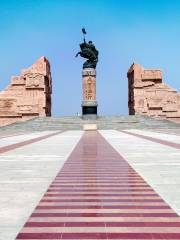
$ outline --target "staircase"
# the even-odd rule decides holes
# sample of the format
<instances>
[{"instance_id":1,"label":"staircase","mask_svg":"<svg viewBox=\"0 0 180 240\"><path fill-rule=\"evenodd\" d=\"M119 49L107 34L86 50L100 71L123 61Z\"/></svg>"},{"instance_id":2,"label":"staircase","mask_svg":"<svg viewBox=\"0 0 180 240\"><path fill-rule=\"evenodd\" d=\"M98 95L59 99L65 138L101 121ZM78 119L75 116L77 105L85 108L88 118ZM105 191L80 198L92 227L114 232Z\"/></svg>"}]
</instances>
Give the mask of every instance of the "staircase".
<instances>
[{"instance_id":1,"label":"staircase","mask_svg":"<svg viewBox=\"0 0 180 240\"><path fill-rule=\"evenodd\" d=\"M25 122L20 122L9 125L8 126L0 127L0 134L5 133L14 133L38 131L45 131L50 130L54 131L63 130L83 130L83 124L97 124L97 129L117 129L115 130L129 129L180 129L180 124L175 123L165 120L159 120L144 116L131 115L133 116L101 116L96 120L84 120L80 117L76 116L60 117L44 117L36 118L29 120Z\"/></svg>"}]
</instances>

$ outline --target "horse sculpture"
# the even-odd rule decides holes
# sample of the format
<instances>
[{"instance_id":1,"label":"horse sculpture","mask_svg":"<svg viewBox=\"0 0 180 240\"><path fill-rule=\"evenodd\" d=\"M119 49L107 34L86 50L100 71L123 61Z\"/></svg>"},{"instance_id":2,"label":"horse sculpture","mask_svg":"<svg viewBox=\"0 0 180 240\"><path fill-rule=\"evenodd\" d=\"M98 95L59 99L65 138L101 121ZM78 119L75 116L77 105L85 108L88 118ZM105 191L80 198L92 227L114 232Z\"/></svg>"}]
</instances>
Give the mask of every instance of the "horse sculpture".
<instances>
[{"instance_id":1,"label":"horse sculpture","mask_svg":"<svg viewBox=\"0 0 180 240\"><path fill-rule=\"evenodd\" d=\"M76 54L76 58L79 55L84 58L88 59L83 65L83 69L86 68L94 68L95 70L98 60L98 52L95 47L95 45L91 42L93 41L89 41L88 44L84 38L84 42L80 44L80 47L81 51Z\"/></svg>"}]
</instances>

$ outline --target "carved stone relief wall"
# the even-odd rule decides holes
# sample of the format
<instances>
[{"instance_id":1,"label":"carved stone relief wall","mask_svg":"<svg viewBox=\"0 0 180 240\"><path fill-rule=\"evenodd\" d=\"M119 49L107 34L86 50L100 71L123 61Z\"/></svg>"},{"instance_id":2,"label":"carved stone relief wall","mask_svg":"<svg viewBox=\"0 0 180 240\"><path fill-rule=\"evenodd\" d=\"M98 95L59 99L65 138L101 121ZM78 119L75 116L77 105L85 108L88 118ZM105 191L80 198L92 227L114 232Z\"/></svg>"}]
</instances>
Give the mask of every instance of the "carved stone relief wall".
<instances>
[{"instance_id":1,"label":"carved stone relief wall","mask_svg":"<svg viewBox=\"0 0 180 240\"><path fill-rule=\"evenodd\" d=\"M129 112L130 115L145 115L162 119L165 119L177 122L180 122L180 93L166 84L162 80L162 70L147 70L142 67L138 64L132 64L127 74L128 78L128 88L129 94L128 98L129 98L128 102Z\"/></svg>"},{"instance_id":2,"label":"carved stone relief wall","mask_svg":"<svg viewBox=\"0 0 180 240\"><path fill-rule=\"evenodd\" d=\"M30 67L22 70L20 76L13 76L11 79L11 84L6 87L6 89L0 92L0 126L7 125L13 123L17 121L24 121L35 117L42 116L51 116L51 103L52 83L50 65L47 59L43 56L36 62Z\"/></svg>"}]
</instances>

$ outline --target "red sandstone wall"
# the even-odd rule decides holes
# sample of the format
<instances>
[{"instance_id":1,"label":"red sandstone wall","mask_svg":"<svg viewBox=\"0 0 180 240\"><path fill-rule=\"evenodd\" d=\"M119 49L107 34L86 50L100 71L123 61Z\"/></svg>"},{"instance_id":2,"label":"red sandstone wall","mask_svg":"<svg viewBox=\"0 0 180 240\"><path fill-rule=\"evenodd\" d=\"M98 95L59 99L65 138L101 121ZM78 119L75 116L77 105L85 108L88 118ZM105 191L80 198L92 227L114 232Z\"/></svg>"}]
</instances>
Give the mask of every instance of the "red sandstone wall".
<instances>
[{"instance_id":1,"label":"red sandstone wall","mask_svg":"<svg viewBox=\"0 0 180 240\"><path fill-rule=\"evenodd\" d=\"M0 126L7 125L19 121L23 121L39 116L51 116L51 102L52 82L50 69L50 65L48 61L45 57L41 57L39 60L30 67L22 70L20 76L13 76L11 79L11 83L6 88L6 89L0 92Z\"/></svg>"},{"instance_id":2,"label":"red sandstone wall","mask_svg":"<svg viewBox=\"0 0 180 240\"><path fill-rule=\"evenodd\" d=\"M129 100L128 102L129 112L130 115L145 115L162 119L172 120L173 121L180 122L180 94L174 89L170 87L166 84L162 82L162 72L159 70L148 70L144 69L138 64L133 64L130 68L127 74L128 78Z\"/></svg>"}]
</instances>

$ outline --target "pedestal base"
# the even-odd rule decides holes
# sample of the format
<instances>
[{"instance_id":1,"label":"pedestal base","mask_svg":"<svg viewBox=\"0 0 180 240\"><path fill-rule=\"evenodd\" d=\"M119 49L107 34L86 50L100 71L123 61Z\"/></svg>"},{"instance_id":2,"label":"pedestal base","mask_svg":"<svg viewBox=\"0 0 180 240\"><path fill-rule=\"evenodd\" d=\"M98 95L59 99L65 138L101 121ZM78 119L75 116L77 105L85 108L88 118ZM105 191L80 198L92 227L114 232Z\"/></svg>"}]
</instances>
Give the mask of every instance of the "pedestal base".
<instances>
[{"instance_id":1,"label":"pedestal base","mask_svg":"<svg viewBox=\"0 0 180 240\"><path fill-rule=\"evenodd\" d=\"M97 101L83 101L81 107L82 105L82 115L83 119L96 119L97 117L97 105L98 107Z\"/></svg>"}]
</instances>

